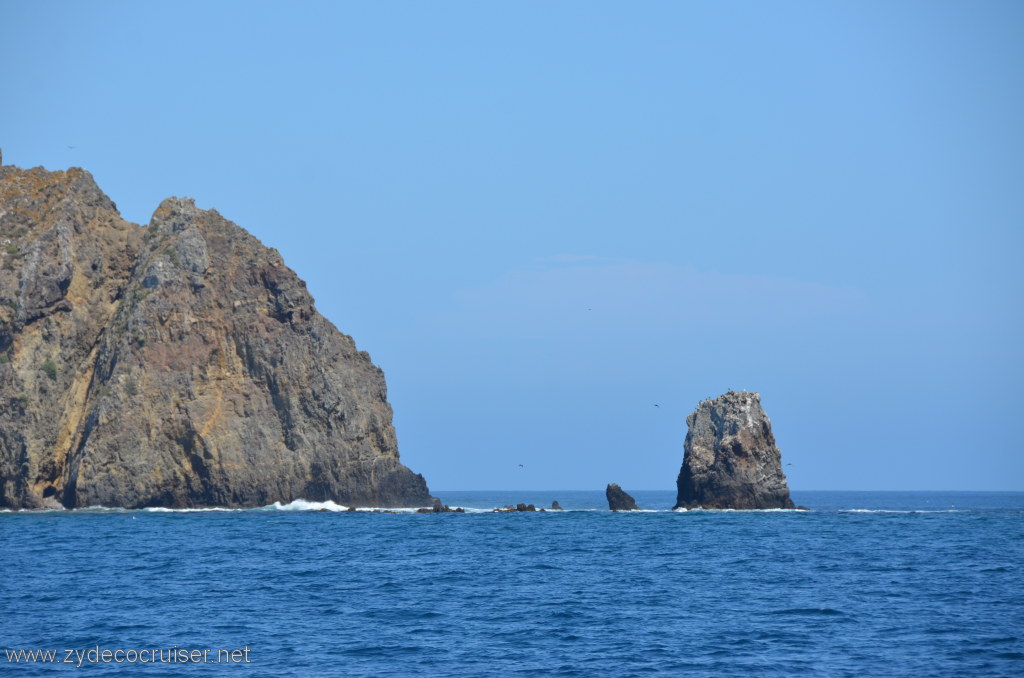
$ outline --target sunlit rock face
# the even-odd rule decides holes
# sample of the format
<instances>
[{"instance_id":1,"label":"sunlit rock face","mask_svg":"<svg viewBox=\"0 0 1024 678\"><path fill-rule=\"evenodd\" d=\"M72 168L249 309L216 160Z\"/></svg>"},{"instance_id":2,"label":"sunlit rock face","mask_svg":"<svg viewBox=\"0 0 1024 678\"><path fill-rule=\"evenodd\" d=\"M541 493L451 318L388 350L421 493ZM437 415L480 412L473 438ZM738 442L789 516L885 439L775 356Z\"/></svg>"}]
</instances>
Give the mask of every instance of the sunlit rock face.
<instances>
[{"instance_id":1,"label":"sunlit rock face","mask_svg":"<svg viewBox=\"0 0 1024 678\"><path fill-rule=\"evenodd\" d=\"M0 166L0 507L170 506L257 506L300 499L364 506L423 506L432 503L424 479L400 463L383 373L354 342L318 313L305 285L274 250L216 212L197 209L191 199L168 198L157 208L147 229L122 220L115 206L83 169L56 172Z\"/></svg>"},{"instance_id":2,"label":"sunlit rock face","mask_svg":"<svg viewBox=\"0 0 1024 678\"><path fill-rule=\"evenodd\" d=\"M794 508L781 463L781 453L772 434L770 420L761 408L760 397L758 393L731 391L714 399L701 402L697 409L687 417L688 432L684 443L684 458L677 482L677 508L755 509Z\"/></svg>"}]
</instances>

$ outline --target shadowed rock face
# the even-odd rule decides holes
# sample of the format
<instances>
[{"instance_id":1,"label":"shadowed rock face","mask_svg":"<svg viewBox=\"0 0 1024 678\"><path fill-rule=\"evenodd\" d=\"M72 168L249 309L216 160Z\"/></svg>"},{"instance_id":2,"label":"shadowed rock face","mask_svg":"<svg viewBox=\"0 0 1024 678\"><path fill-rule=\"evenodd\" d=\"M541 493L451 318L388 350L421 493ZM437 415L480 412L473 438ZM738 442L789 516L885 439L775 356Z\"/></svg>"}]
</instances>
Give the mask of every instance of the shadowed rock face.
<instances>
[{"instance_id":1,"label":"shadowed rock face","mask_svg":"<svg viewBox=\"0 0 1024 678\"><path fill-rule=\"evenodd\" d=\"M677 480L677 508L716 508L747 509L794 508L781 465L781 453L775 442L769 419L761 408L759 393L730 392L715 399L702 402L696 410L687 417L688 433L685 440L683 464Z\"/></svg>"},{"instance_id":2,"label":"shadowed rock face","mask_svg":"<svg viewBox=\"0 0 1024 678\"><path fill-rule=\"evenodd\" d=\"M168 198L158 207L147 229L124 221L87 172L76 168L63 173L0 166L0 507L85 506L257 506L300 498L363 506L423 506L432 504L425 481L400 463L383 373L343 334L317 312L304 283L284 264L279 254L215 212L197 209L191 199Z\"/></svg>"},{"instance_id":3,"label":"shadowed rock face","mask_svg":"<svg viewBox=\"0 0 1024 678\"><path fill-rule=\"evenodd\" d=\"M611 483L606 488L606 498L609 504L609 509L613 511L624 511L639 510L632 496L627 493L616 483Z\"/></svg>"}]
</instances>

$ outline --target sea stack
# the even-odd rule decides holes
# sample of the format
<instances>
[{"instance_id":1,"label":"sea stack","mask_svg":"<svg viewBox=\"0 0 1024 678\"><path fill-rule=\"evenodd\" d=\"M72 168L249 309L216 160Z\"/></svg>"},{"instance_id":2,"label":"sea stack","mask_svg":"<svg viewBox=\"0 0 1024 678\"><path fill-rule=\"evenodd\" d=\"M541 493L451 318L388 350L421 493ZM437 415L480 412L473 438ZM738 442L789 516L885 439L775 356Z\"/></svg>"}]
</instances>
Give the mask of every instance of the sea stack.
<instances>
[{"instance_id":1,"label":"sea stack","mask_svg":"<svg viewBox=\"0 0 1024 678\"><path fill-rule=\"evenodd\" d=\"M423 477L401 465L383 373L355 343L318 312L304 282L286 266L280 254L213 210L199 209L189 198L168 198L156 209L148 228L125 221L88 172L78 168L54 172L5 166L0 167L0 442L0 508L198 506L251 507L303 499L366 507L429 506L432 500Z\"/></svg>"},{"instance_id":2,"label":"sea stack","mask_svg":"<svg viewBox=\"0 0 1024 678\"><path fill-rule=\"evenodd\" d=\"M677 481L676 508L753 509L794 508L781 463L781 453L775 442L769 419L762 409L759 393L730 391L714 399L701 402L697 409L687 417L688 432L685 440L683 462Z\"/></svg>"},{"instance_id":3,"label":"sea stack","mask_svg":"<svg viewBox=\"0 0 1024 678\"><path fill-rule=\"evenodd\" d=\"M611 511L628 511L639 510L632 496L627 493L616 483L610 483L606 489L606 497Z\"/></svg>"}]
</instances>

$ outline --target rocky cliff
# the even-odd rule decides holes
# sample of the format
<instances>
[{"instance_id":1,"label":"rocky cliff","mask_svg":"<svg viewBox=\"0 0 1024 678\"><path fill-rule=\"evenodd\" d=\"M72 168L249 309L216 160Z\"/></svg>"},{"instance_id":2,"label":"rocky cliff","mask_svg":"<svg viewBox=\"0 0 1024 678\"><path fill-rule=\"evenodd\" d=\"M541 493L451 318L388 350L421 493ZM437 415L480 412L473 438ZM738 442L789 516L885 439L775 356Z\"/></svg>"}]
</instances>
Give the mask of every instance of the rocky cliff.
<instances>
[{"instance_id":1,"label":"rocky cliff","mask_svg":"<svg viewBox=\"0 0 1024 678\"><path fill-rule=\"evenodd\" d=\"M688 432L685 441L682 467L677 480L677 495L676 508L760 509L775 508L794 508L781 464L781 453L775 442L769 419L761 407L759 393L731 391L715 399L703 401L694 412L687 417Z\"/></svg>"},{"instance_id":2,"label":"rocky cliff","mask_svg":"<svg viewBox=\"0 0 1024 678\"><path fill-rule=\"evenodd\" d=\"M191 199L169 198L160 205L147 229L122 220L114 204L81 168L59 172L0 168L0 507L85 506L256 506L302 498L365 506L424 506L432 504L424 479L400 463L383 374L355 344L318 313L303 281L285 265L279 254L216 212L197 209Z\"/></svg>"}]
</instances>

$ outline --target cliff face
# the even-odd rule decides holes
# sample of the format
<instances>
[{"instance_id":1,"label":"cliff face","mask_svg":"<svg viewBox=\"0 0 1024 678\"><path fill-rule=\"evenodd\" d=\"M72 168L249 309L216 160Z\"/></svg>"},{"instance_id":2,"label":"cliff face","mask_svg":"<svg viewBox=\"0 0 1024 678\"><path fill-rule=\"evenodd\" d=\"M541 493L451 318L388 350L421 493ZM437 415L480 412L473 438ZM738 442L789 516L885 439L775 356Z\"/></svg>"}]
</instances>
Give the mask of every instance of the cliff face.
<instances>
[{"instance_id":1,"label":"cliff face","mask_svg":"<svg viewBox=\"0 0 1024 678\"><path fill-rule=\"evenodd\" d=\"M355 344L317 312L304 284L283 262L280 255L214 211L198 210L190 199L169 198L160 205L147 229L124 221L86 171L51 172L0 166L0 490L0 507L83 506L256 506L301 498L364 506L423 506L432 503L424 479L400 464L383 374Z\"/></svg>"},{"instance_id":2,"label":"cliff face","mask_svg":"<svg viewBox=\"0 0 1024 678\"><path fill-rule=\"evenodd\" d=\"M688 432L685 440L683 464L677 480L677 495L676 508L716 508L747 509L794 508L781 464L781 453L775 442L769 419L760 406L760 394L731 391L713 400L703 401L694 412L687 417Z\"/></svg>"}]
</instances>

